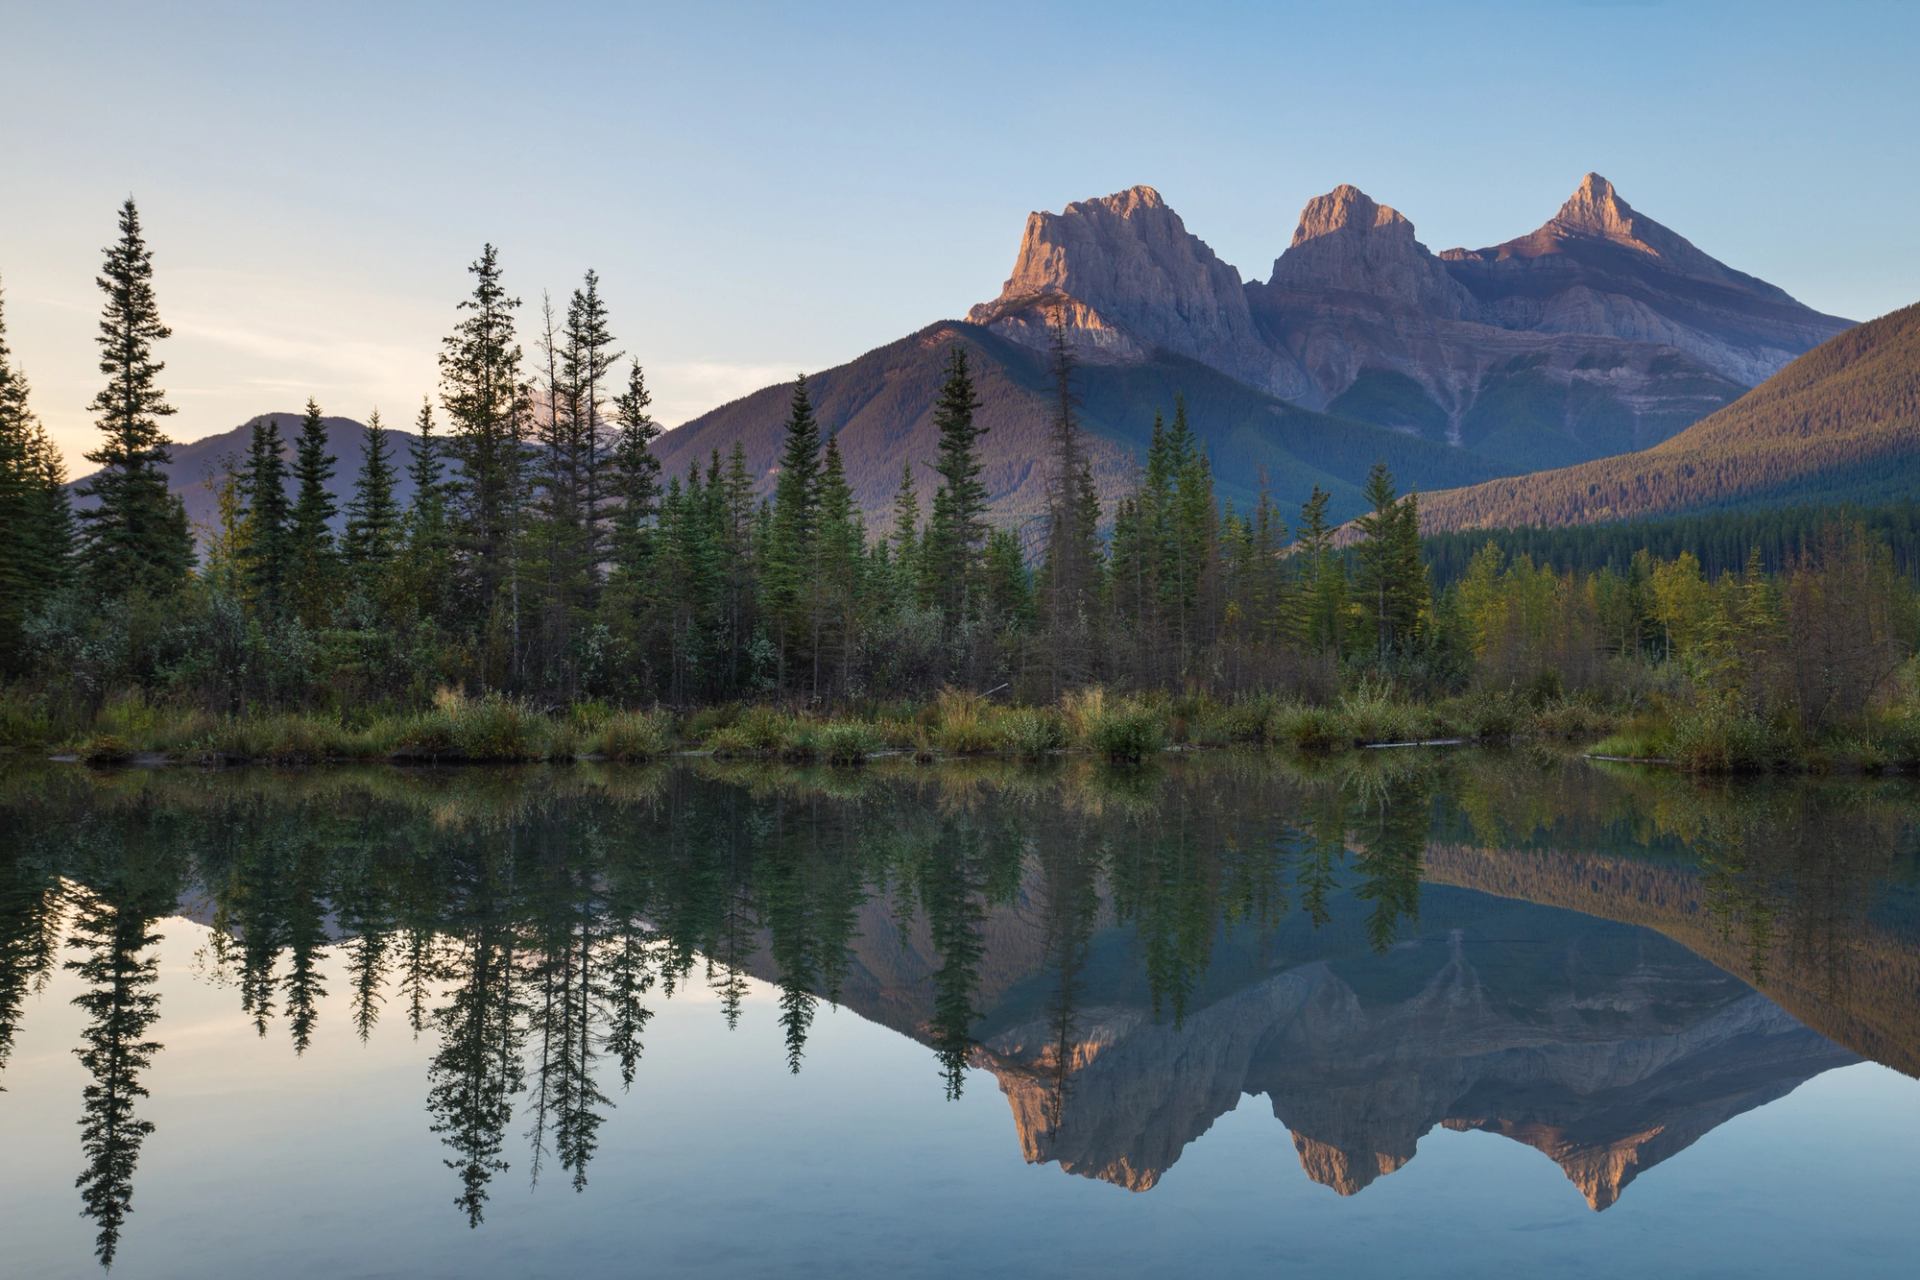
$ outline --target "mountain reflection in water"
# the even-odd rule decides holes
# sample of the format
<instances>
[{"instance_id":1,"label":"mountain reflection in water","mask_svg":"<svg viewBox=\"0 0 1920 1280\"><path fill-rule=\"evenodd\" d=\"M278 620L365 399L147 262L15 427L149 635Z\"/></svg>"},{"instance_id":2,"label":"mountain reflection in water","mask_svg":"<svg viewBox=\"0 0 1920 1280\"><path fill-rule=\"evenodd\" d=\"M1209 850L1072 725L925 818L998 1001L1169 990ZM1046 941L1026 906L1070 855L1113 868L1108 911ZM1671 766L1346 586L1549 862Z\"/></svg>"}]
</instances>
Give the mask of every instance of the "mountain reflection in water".
<instances>
[{"instance_id":1,"label":"mountain reflection in water","mask_svg":"<svg viewBox=\"0 0 1920 1280\"><path fill-rule=\"evenodd\" d=\"M1192 758L1149 771L991 763L808 770L714 764L521 771L17 772L0 777L0 1080L41 987L69 983L83 1019L78 1193L103 1263L113 1262L139 1175L147 1073L165 1046L166 1004L155 958L161 920L182 915L208 926L207 971L232 986L233 1016L303 1054L321 1019L346 1019L362 1040L389 1033L420 1038L426 1123L440 1141L457 1209L478 1227L509 1164L586 1189L604 1122L626 1090L644 1087L648 1024L658 1006L692 984L708 989L730 1027L754 978L774 985L788 1070L804 1069L810 1026L823 999L926 1045L949 1098L991 1074L1008 1100L1023 1157L1144 1192L1242 1096L1265 1095L1310 1177L1347 1195L1402 1167L1434 1126L1503 1134L1553 1159L1594 1209L1723 1122L1861 1057L1920 1073L1920 927L1914 853L1920 794L1909 782L1819 781L1719 787L1568 762L1468 754L1366 761L1306 772L1265 755Z\"/></svg>"}]
</instances>

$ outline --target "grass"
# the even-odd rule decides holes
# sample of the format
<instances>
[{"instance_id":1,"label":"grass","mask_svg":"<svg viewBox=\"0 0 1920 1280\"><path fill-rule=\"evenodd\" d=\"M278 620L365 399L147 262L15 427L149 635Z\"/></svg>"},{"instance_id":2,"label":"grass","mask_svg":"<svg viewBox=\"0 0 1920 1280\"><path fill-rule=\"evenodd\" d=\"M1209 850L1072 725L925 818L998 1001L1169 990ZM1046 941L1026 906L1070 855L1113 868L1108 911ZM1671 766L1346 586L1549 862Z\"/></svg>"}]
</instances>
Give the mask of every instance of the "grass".
<instances>
[{"instance_id":1,"label":"grass","mask_svg":"<svg viewBox=\"0 0 1920 1280\"><path fill-rule=\"evenodd\" d=\"M130 696L110 699L90 725L62 728L62 719L22 692L0 690L0 750L57 747L91 763L113 764L144 755L203 764L257 763L290 766L340 762L511 763L587 760L637 764L691 747L723 760L809 762L852 767L887 754L924 761L949 756L1032 761L1062 753L1081 753L1116 762L1142 762L1176 745L1195 748L1258 746L1318 757L1368 745L1453 739L1483 742L1564 740L1604 756L1665 761L1696 773L1845 769L1881 771L1920 767L1920 705L1896 709L1838 731L1806 736L1792 726L1717 704L1656 703L1631 714L1575 698L1544 698L1510 690L1485 690L1430 702L1410 697L1387 679L1357 681L1330 705L1306 703L1258 691L1223 700L1200 694L1131 693L1092 687L1069 693L1054 705L1014 706L950 688L929 702L880 704L833 714L767 705L732 705L679 714L586 702L555 712L509 696L442 693L425 709L352 715L292 711L225 717Z\"/></svg>"}]
</instances>

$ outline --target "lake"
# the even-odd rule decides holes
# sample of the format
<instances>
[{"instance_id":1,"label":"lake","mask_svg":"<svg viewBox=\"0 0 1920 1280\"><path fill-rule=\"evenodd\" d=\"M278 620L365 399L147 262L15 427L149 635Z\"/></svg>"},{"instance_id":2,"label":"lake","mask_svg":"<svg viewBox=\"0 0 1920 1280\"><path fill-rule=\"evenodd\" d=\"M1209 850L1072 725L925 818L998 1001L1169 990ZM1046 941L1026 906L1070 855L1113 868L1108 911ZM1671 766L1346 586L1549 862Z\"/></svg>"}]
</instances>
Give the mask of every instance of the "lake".
<instances>
[{"instance_id":1,"label":"lake","mask_svg":"<svg viewBox=\"0 0 1920 1280\"><path fill-rule=\"evenodd\" d=\"M234 771L11 768L0 781L0 1276L121 1276L932 1275L936 1274L1910 1276L1920 1247L1920 783L1817 778L1713 785L1554 753L1379 752L1317 766L1260 754L1186 755L1143 769L983 761L809 769L690 760L646 768Z\"/></svg>"}]
</instances>

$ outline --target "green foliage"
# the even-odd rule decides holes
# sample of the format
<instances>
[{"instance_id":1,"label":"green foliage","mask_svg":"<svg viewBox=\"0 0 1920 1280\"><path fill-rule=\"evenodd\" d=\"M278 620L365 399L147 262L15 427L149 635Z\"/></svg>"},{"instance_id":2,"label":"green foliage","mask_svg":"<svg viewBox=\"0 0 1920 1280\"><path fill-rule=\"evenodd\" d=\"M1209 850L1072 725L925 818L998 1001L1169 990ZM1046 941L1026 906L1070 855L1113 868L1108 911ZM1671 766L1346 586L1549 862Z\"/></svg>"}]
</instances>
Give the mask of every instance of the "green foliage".
<instances>
[{"instance_id":1,"label":"green foliage","mask_svg":"<svg viewBox=\"0 0 1920 1280\"><path fill-rule=\"evenodd\" d=\"M97 594L165 596L182 584L194 557L183 504L169 490L162 467L171 460L170 443L158 420L174 413L157 381L165 365L154 356L154 345L172 334L159 317L153 282L152 255L143 238L137 208L130 197L119 212L120 239L105 250L105 265L97 283L107 297L98 337L106 383L91 404L105 440L85 457L100 469L80 487L79 495L95 502L79 512L83 533L79 556L88 579Z\"/></svg>"},{"instance_id":2,"label":"green foliage","mask_svg":"<svg viewBox=\"0 0 1920 1280\"><path fill-rule=\"evenodd\" d=\"M885 742L874 728L858 722L833 722L821 727L817 740L817 753L828 762L837 765L858 765L885 748Z\"/></svg>"},{"instance_id":3,"label":"green foliage","mask_svg":"<svg viewBox=\"0 0 1920 1280\"><path fill-rule=\"evenodd\" d=\"M671 718L663 712L657 710L648 712L622 712L611 714L594 733L594 752L611 760L629 762L653 760L667 754L672 748L673 734Z\"/></svg>"}]
</instances>

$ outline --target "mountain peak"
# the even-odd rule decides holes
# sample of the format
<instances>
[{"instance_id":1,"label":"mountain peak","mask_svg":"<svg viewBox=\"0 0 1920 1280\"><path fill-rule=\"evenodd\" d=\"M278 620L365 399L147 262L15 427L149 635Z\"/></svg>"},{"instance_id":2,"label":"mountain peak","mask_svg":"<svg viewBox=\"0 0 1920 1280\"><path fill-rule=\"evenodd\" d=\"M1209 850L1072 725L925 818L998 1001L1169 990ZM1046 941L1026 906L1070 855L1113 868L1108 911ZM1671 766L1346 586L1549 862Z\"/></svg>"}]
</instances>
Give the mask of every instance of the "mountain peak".
<instances>
[{"instance_id":1,"label":"mountain peak","mask_svg":"<svg viewBox=\"0 0 1920 1280\"><path fill-rule=\"evenodd\" d=\"M1607 179L1595 172L1589 172L1556 214L1553 223L1566 231L1596 235L1613 240L1637 244L1642 243L1640 219Z\"/></svg>"},{"instance_id":2,"label":"mountain peak","mask_svg":"<svg viewBox=\"0 0 1920 1280\"><path fill-rule=\"evenodd\" d=\"M1444 268L1415 237L1414 225L1394 208L1379 204L1354 186L1343 184L1306 202L1288 249L1276 260L1267 289L1298 293L1331 291L1425 309L1436 315L1459 319L1471 305L1465 291L1447 276Z\"/></svg>"},{"instance_id":3,"label":"mountain peak","mask_svg":"<svg viewBox=\"0 0 1920 1280\"><path fill-rule=\"evenodd\" d=\"M1272 388L1274 357L1259 338L1238 272L1191 232L1152 186L1137 185L1113 194L1069 203L1059 212L1030 213L1014 266L997 299L972 308L968 318L977 325L998 326L1004 337L1041 346L1052 308L1064 303L1071 336L1087 350L1109 358L1139 358L1158 348L1208 363L1258 387Z\"/></svg>"},{"instance_id":4,"label":"mountain peak","mask_svg":"<svg viewBox=\"0 0 1920 1280\"><path fill-rule=\"evenodd\" d=\"M1358 230L1391 229L1412 239L1413 226L1405 217L1391 207L1378 204L1359 189L1349 184L1340 184L1331 191L1308 201L1301 214L1290 247L1297 247L1310 240L1343 231Z\"/></svg>"}]
</instances>

